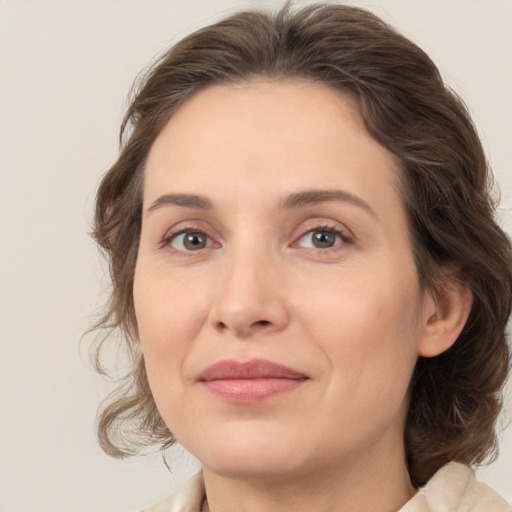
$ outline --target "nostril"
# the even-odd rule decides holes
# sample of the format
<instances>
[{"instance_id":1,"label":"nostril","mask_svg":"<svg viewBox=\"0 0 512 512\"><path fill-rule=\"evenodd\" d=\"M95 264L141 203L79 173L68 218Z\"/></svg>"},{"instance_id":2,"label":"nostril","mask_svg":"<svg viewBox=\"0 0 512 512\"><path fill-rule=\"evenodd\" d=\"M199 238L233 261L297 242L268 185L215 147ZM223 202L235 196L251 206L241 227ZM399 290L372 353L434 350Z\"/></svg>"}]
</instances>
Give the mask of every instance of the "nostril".
<instances>
[{"instance_id":1,"label":"nostril","mask_svg":"<svg viewBox=\"0 0 512 512\"><path fill-rule=\"evenodd\" d=\"M255 322L255 324L259 325L264 326L270 325L270 322L265 320L263 320Z\"/></svg>"}]
</instances>

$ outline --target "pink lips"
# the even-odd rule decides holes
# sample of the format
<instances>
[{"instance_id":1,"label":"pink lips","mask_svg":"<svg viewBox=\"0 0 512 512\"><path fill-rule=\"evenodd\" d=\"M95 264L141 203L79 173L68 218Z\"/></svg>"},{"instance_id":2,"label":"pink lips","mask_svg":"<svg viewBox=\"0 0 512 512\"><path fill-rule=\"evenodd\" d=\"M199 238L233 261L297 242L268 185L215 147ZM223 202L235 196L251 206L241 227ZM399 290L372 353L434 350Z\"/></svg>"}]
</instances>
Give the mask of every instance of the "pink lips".
<instances>
[{"instance_id":1,"label":"pink lips","mask_svg":"<svg viewBox=\"0 0 512 512\"><path fill-rule=\"evenodd\" d=\"M207 389L212 394L226 401L237 403L253 403L263 401L275 395L294 390L308 380L308 376L292 369L269 361L258 359L254 359L246 362L238 362L234 360L223 360L208 367L200 373L198 379Z\"/></svg>"}]
</instances>

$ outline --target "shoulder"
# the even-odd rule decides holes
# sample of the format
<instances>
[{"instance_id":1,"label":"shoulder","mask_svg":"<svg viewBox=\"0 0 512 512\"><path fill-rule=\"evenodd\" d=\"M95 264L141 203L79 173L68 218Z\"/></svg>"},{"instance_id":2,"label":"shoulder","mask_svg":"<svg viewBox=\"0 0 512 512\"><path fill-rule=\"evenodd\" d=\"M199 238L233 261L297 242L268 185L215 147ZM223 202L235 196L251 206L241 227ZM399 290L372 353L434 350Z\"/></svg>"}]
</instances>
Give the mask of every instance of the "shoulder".
<instances>
[{"instance_id":1,"label":"shoulder","mask_svg":"<svg viewBox=\"0 0 512 512\"><path fill-rule=\"evenodd\" d=\"M423 488L419 489L418 494L403 507L399 512L442 512L448 510L453 510L459 512L512 512L511 506L496 492L484 483L477 480L473 470L466 465L452 462L441 468Z\"/></svg>"},{"instance_id":2,"label":"shoulder","mask_svg":"<svg viewBox=\"0 0 512 512\"><path fill-rule=\"evenodd\" d=\"M139 512L200 512L205 495L202 473L198 473L187 481L179 490L163 500Z\"/></svg>"}]
</instances>

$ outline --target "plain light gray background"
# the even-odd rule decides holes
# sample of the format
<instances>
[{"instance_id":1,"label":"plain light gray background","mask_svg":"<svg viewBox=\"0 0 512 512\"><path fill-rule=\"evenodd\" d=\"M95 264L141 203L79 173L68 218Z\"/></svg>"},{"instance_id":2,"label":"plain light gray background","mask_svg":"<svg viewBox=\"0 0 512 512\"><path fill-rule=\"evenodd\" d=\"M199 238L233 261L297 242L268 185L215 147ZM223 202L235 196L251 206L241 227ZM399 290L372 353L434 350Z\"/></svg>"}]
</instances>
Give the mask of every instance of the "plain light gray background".
<instances>
[{"instance_id":1,"label":"plain light gray background","mask_svg":"<svg viewBox=\"0 0 512 512\"><path fill-rule=\"evenodd\" d=\"M95 186L117 155L117 133L130 84L138 72L156 55L187 33L238 8L254 5L278 5L277 1L205 0L0 0L0 142L2 177L0 190L1 262L0 429L0 512L111 512L134 511L165 496L196 469L188 455L178 452L170 474L157 457L127 462L110 459L100 451L95 439L94 422L96 405L109 388L91 370L79 345L80 336L93 319L92 312L100 306L106 284L105 270L88 235ZM502 190L502 224L511 232L512 170L509 153L512 136L512 0L370 0L346 2L369 8L405 32L432 56L450 85L466 99L481 134ZM512 427L502 437L502 457L493 466L478 473L512 502ZM512 397L508 396L507 410L512 415Z\"/></svg>"}]
</instances>

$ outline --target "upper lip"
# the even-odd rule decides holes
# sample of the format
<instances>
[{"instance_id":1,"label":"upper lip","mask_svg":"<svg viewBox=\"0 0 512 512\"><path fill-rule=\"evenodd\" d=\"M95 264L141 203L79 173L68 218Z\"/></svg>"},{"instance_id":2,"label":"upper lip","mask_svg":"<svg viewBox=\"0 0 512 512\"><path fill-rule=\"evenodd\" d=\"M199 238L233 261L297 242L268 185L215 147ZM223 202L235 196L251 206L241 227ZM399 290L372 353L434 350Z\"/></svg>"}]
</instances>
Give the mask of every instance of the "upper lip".
<instances>
[{"instance_id":1,"label":"upper lip","mask_svg":"<svg viewBox=\"0 0 512 512\"><path fill-rule=\"evenodd\" d=\"M262 359L253 359L245 362L241 362L231 359L222 360L207 367L198 376L198 381L206 381L240 379L269 379L276 378L300 380L309 378L306 374L285 366Z\"/></svg>"}]
</instances>

